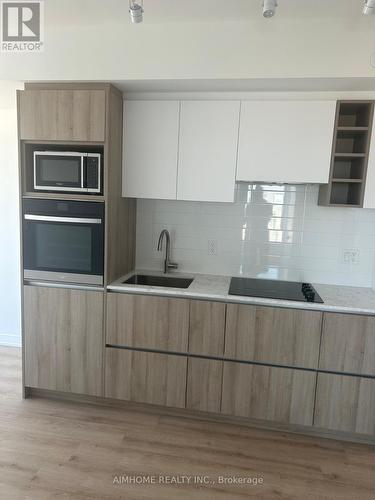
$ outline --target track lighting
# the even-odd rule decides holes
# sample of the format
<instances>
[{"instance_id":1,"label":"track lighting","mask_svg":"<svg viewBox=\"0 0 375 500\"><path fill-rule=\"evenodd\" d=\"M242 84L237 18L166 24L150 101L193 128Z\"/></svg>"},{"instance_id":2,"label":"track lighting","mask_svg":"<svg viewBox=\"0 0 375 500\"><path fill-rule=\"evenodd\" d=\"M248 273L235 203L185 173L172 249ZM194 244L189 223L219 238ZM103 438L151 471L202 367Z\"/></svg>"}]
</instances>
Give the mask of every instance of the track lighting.
<instances>
[{"instance_id":1,"label":"track lighting","mask_svg":"<svg viewBox=\"0 0 375 500\"><path fill-rule=\"evenodd\" d=\"M276 8L278 5L276 0L264 0L263 5L263 16L266 18L270 18L274 16L276 12Z\"/></svg>"},{"instance_id":2,"label":"track lighting","mask_svg":"<svg viewBox=\"0 0 375 500\"><path fill-rule=\"evenodd\" d=\"M370 15L375 14L375 0L365 0L365 2L363 8L363 14L366 15Z\"/></svg>"},{"instance_id":3,"label":"track lighting","mask_svg":"<svg viewBox=\"0 0 375 500\"><path fill-rule=\"evenodd\" d=\"M139 23L143 21L143 11L144 13L143 6L143 0L129 0L129 11L132 23Z\"/></svg>"}]
</instances>

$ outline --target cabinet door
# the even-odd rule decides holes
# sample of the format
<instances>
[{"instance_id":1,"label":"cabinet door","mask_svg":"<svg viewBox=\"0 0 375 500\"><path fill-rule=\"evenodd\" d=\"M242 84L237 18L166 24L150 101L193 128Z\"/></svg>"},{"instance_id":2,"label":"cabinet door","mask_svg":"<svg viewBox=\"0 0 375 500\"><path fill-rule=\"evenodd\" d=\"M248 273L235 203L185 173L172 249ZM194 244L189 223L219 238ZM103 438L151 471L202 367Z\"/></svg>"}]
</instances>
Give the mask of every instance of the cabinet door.
<instances>
[{"instance_id":1,"label":"cabinet door","mask_svg":"<svg viewBox=\"0 0 375 500\"><path fill-rule=\"evenodd\" d=\"M326 370L359 374L375 375L375 317L367 316L342 314L324 313L322 341L319 367Z\"/></svg>"},{"instance_id":2,"label":"cabinet door","mask_svg":"<svg viewBox=\"0 0 375 500\"><path fill-rule=\"evenodd\" d=\"M314 426L339 431L344 431L354 433L370 434L375 435L375 379L319 373L318 378L314 422Z\"/></svg>"},{"instance_id":3,"label":"cabinet door","mask_svg":"<svg viewBox=\"0 0 375 500\"><path fill-rule=\"evenodd\" d=\"M241 103L241 120L239 138L237 181L295 182L310 183L328 183L329 177L332 146L336 105L336 101L246 101Z\"/></svg>"},{"instance_id":4,"label":"cabinet door","mask_svg":"<svg viewBox=\"0 0 375 500\"><path fill-rule=\"evenodd\" d=\"M375 209L375 122L375 116L372 125L372 129L370 141L368 161L366 178L364 192L364 199L363 208L371 209Z\"/></svg>"},{"instance_id":5,"label":"cabinet door","mask_svg":"<svg viewBox=\"0 0 375 500\"><path fill-rule=\"evenodd\" d=\"M105 141L105 90L26 90L19 93L19 107L20 139L31 140L90 141Z\"/></svg>"},{"instance_id":6,"label":"cabinet door","mask_svg":"<svg viewBox=\"0 0 375 500\"><path fill-rule=\"evenodd\" d=\"M202 301L196 300L191 300L190 305L189 338L189 352L195 354L214 356L223 356L224 352L225 313L226 309L226 304L217 302Z\"/></svg>"},{"instance_id":7,"label":"cabinet door","mask_svg":"<svg viewBox=\"0 0 375 500\"><path fill-rule=\"evenodd\" d=\"M203 201L234 202L235 177L239 120L239 102L229 101L182 101L181 107L177 193L177 199L182 200Z\"/></svg>"},{"instance_id":8,"label":"cabinet door","mask_svg":"<svg viewBox=\"0 0 375 500\"><path fill-rule=\"evenodd\" d=\"M176 352L187 352L188 344L189 312L189 300L181 299L171 299L163 297L147 296L116 293L109 293L107 297L107 326L106 343L112 345L162 350L168 350Z\"/></svg>"},{"instance_id":9,"label":"cabinet door","mask_svg":"<svg viewBox=\"0 0 375 500\"><path fill-rule=\"evenodd\" d=\"M247 305L228 304L227 309L225 347L225 357L234 359L304 367L305 368L317 368L318 360L322 316L321 312Z\"/></svg>"},{"instance_id":10,"label":"cabinet door","mask_svg":"<svg viewBox=\"0 0 375 500\"><path fill-rule=\"evenodd\" d=\"M186 407L190 409L202 411L219 413L220 411L222 384L223 362L218 360L213 360L189 357L188 362L187 396Z\"/></svg>"},{"instance_id":11,"label":"cabinet door","mask_svg":"<svg viewBox=\"0 0 375 500\"><path fill-rule=\"evenodd\" d=\"M312 425L316 377L316 373L308 371L262 366L231 362L224 362L222 401L221 412L225 414L286 423L306 425Z\"/></svg>"},{"instance_id":12,"label":"cabinet door","mask_svg":"<svg viewBox=\"0 0 375 500\"><path fill-rule=\"evenodd\" d=\"M185 356L178 356L172 355L112 348L106 348L106 374L105 397L124 399L130 401L185 408L187 359Z\"/></svg>"},{"instance_id":13,"label":"cabinet door","mask_svg":"<svg viewBox=\"0 0 375 500\"><path fill-rule=\"evenodd\" d=\"M179 101L124 101L123 179L123 196L128 197L164 199L176 199L177 166L179 123Z\"/></svg>"},{"instance_id":14,"label":"cabinet door","mask_svg":"<svg viewBox=\"0 0 375 500\"><path fill-rule=\"evenodd\" d=\"M103 394L102 390L103 322L103 292L28 286L24 286L24 325L25 347L25 386L30 387L99 396Z\"/></svg>"}]
</instances>

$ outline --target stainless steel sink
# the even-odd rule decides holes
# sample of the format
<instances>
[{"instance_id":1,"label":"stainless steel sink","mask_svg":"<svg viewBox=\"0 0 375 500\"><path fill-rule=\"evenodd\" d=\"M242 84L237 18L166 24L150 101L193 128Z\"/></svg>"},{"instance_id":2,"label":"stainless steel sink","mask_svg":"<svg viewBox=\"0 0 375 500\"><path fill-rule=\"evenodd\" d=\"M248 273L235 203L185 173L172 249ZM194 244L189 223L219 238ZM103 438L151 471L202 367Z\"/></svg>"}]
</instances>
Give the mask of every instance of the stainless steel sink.
<instances>
[{"instance_id":1,"label":"stainless steel sink","mask_svg":"<svg viewBox=\"0 0 375 500\"><path fill-rule=\"evenodd\" d=\"M129 284L150 286L163 287L180 288L184 289L188 288L193 281L193 279L176 277L148 275L137 274L132 276L123 282L125 284Z\"/></svg>"}]
</instances>

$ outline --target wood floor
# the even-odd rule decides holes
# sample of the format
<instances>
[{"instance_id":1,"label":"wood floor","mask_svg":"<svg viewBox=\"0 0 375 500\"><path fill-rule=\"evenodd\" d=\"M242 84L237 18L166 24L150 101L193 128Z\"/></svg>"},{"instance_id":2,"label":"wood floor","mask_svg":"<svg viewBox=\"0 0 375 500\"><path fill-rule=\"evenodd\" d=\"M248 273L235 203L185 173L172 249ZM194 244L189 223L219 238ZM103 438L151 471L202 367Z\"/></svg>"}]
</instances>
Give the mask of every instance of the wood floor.
<instances>
[{"instance_id":1,"label":"wood floor","mask_svg":"<svg viewBox=\"0 0 375 500\"><path fill-rule=\"evenodd\" d=\"M0 499L9 500L86 499L238 499L243 498L270 499L362 499L375 499L375 447L250 428L241 426L159 414L145 414L137 410L34 398L21 400L21 363L19 349L0 347ZM262 485L221 484L219 476L227 478L235 477L264 479ZM126 477L156 481L156 484L126 484ZM206 485L194 483L194 476L205 476ZM169 480L171 484L159 484L159 475L165 481ZM189 484L183 476L192 476Z\"/></svg>"}]
</instances>

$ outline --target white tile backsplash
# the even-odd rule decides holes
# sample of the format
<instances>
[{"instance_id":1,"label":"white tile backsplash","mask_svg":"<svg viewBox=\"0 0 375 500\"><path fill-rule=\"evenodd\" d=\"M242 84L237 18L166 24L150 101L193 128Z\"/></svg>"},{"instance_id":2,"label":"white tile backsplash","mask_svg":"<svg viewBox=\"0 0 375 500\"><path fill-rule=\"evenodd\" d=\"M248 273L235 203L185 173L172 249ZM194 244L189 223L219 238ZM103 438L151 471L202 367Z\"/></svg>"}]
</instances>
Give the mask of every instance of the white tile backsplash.
<instances>
[{"instance_id":1,"label":"white tile backsplash","mask_svg":"<svg viewBox=\"0 0 375 500\"><path fill-rule=\"evenodd\" d=\"M319 185L271 185L239 183L236 187L235 203L214 203L150 200L138 200L137 219L137 251L136 264L138 268L162 270L163 254L156 250L157 240L161 230L166 227L171 233L172 247L172 260L179 262L179 271L226 275L235 275L358 286L373 286L375 255L375 210L322 207L317 205ZM344 263L344 249L359 249L359 262L355 264ZM216 241L216 255L209 255L208 240Z\"/></svg>"}]
</instances>

